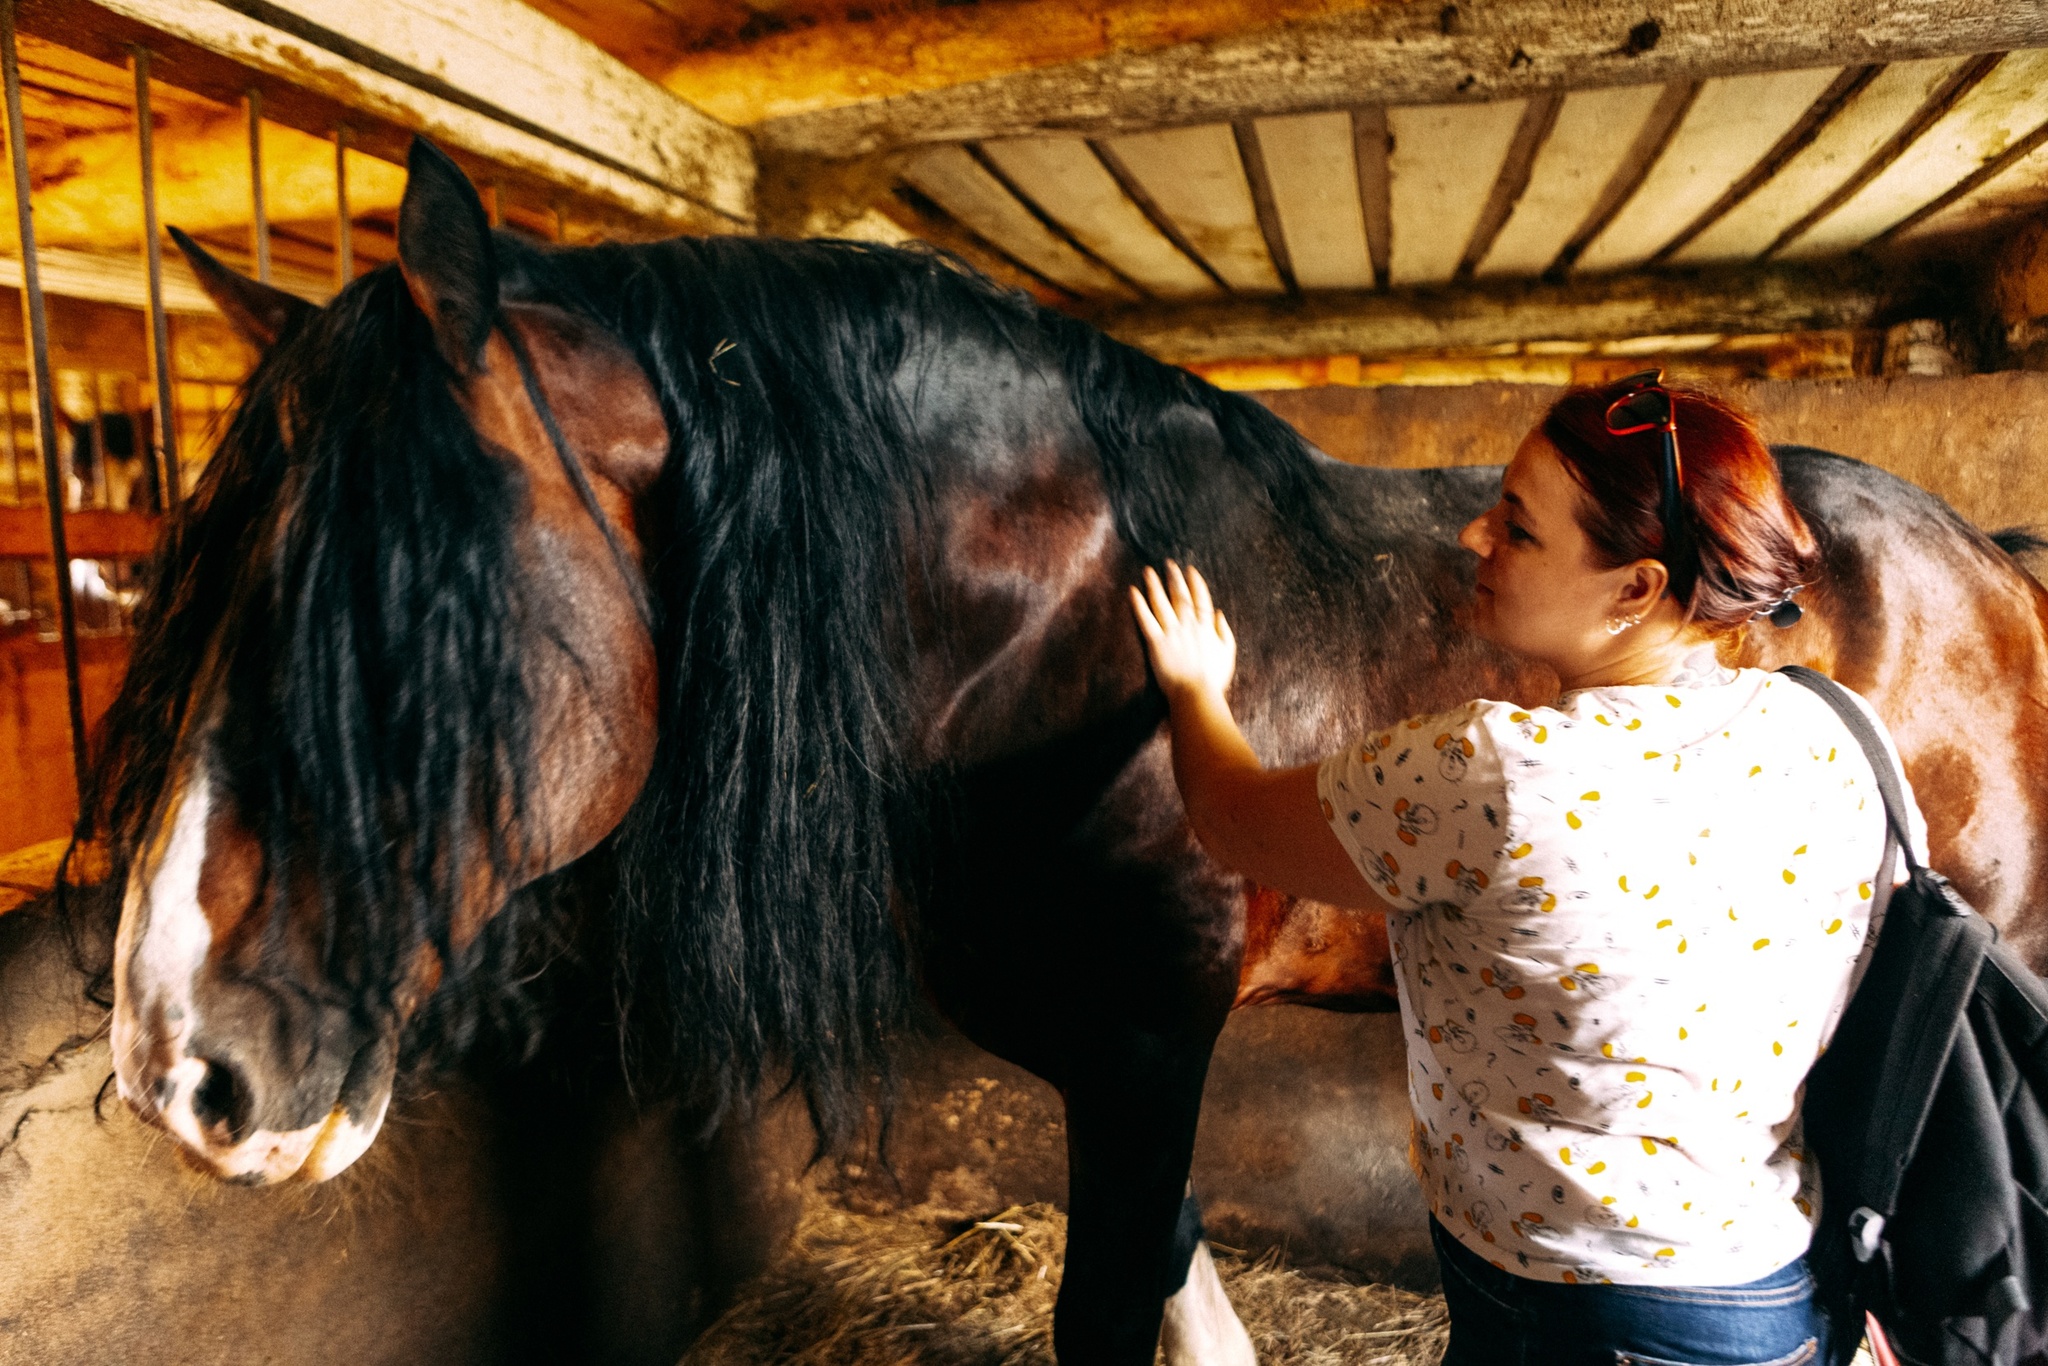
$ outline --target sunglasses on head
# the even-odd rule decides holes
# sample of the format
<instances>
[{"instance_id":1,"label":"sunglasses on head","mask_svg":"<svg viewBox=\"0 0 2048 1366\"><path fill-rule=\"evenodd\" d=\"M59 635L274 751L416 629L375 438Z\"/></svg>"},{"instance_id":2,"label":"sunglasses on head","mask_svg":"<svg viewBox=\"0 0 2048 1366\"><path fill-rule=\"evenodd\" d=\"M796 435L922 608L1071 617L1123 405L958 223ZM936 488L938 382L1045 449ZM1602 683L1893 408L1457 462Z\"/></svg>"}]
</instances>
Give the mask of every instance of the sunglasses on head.
<instances>
[{"instance_id":1,"label":"sunglasses on head","mask_svg":"<svg viewBox=\"0 0 2048 1366\"><path fill-rule=\"evenodd\" d=\"M1626 436L1654 430L1661 433L1660 489L1659 512L1664 535L1662 559L1670 573L1672 594L1681 604L1688 600L1698 568L1683 514L1681 463L1672 395L1662 385L1662 369L1650 369L1620 381L1625 392L1608 406L1604 421L1609 435Z\"/></svg>"},{"instance_id":2,"label":"sunglasses on head","mask_svg":"<svg viewBox=\"0 0 2048 1366\"><path fill-rule=\"evenodd\" d=\"M1678 445L1674 403L1670 393L1662 384L1662 369L1651 369L1620 381L1623 393L1606 408L1605 425L1610 435L1625 436L1655 430L1661 434L1660 489L1659 512L1664 534L1664 562L1671 576L1671 593L1681 604L1688 601L1698 573L1698 560L1683 514L1682 489L1683 470ZM1783 630L1800 621L1803 610L1791 600L1796 586L1772 607L1757 614Z\"/></svg>"}]
</instances>

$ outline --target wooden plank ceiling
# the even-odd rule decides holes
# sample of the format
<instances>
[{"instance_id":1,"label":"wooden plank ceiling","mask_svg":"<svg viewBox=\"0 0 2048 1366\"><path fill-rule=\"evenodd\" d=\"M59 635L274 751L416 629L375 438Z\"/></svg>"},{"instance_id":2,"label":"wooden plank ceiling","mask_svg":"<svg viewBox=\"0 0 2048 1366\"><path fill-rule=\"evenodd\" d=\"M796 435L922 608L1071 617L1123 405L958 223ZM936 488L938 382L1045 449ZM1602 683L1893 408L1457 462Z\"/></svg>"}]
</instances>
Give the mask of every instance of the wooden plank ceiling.
<instances>
[{"instance_id":1,"label":"wooden plank ceiling","mask_svg":"<svg viewBox=\"0 0 2048 1366\"><path fill-rule=\"evenodd\" d=\"M1488 102L1339 109L1090 139L1063 135L984 140L919 149L906 160L904 180L969 233L1043 282L1086 300L1176 300L1442 284L1473 278L1575 278L1669 263L1684 266L1836 257L1863 248L1984 230L2016 215L2048 209L2048 49L1848 67L1820 67L1547 94Z\"/></svg>"}]
</instances>

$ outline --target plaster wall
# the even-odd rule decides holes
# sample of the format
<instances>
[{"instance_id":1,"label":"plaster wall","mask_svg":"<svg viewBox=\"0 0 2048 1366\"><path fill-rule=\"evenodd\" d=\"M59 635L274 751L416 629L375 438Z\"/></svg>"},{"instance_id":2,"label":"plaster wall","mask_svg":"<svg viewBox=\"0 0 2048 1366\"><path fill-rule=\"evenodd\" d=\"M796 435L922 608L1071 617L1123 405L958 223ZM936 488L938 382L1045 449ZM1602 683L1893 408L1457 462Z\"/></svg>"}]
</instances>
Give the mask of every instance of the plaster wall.
<instances>
[{"instance_id":1,"label":"plaster wall","mask_svg":"<svg viewBox=\"0 0 2048 1366\"><path fill-rule=\"evenodd\" d=\"M1721 391L1754 415L1767 441L1817 446L1870 462L1939 494L1967 518L1987 530L2048 524L2048 372L2014 371L1972 376L1867 378L1834 382L1756 381L1726 386ZM1259 393L1255 396L1332 456L1359 464L1407 467L1504 463L1561 389L1539 385L1486 384L1456 387L1323 388Z\"/></svg>"}]
</instances>

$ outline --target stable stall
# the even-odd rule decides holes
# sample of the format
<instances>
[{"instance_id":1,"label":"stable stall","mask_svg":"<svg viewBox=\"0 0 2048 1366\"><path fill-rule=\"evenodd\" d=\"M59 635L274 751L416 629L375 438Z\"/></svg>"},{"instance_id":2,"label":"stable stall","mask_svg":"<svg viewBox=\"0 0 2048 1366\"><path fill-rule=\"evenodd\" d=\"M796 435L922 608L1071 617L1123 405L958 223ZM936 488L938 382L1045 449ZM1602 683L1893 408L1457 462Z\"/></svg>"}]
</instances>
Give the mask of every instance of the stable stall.
<instances>
[{"instance_id":1,"label":"stable stall","mask_svg":"<svg viewBox=\"0 0 2048 1366\"><path fill-rule=\"evenodd\" d=\"M1560 388L1649 369L1724 389L1757 415L1768 438L1849 453L1923 485L1986 531L2048 522L2048 10L1976 0L1582 5L1561 0L1111 4L1074 0L469 0L424 8L386 0L0 0L12 209L0 217L0 284L20 291L20 316L0 310L0 855L0 1065L21 1067L0 1100L0 1356L62 1363L118 1356L509 1360L549 1352L578 1359L669 1362L736 1301L703 1360L1047 1360L1044 1316L1067 1159L1058 1095L939 1026L905 1045L902 1090L856 1152L812 1168L799 1106L770 1103L703 1140L696 1115L557 1072L458 1079L419 1100L368 1160L331 1185L295 1193L225 1190L177 1167L104 1087L107 1047L51 925L48 894L87 776L92 728L117 689L150 548L200 476L257 354L224 321L166 234L176 226L228 264L315 303L393 259L407 141L426 134L479 184L493 227L550 245L739 233L931 245L1158 358L1258 399L1339 460L1400 467L1499 464ZM1411 1174L1396 1017L1307 1010L1282 979L1246 982L1209 1076L1193 1179L1237 1293L1322 1308L1259 1320L1275 1359L1401 1359L1436 1342L1426 1213ZM1345 946L1335 926L1290 921L1296 972ZM537 1138L529 1107L568 1096L577 1120ZM1276 1280L1282 1259L1355 1297ZM890 1303L867 1320L845 1307L868 1294Z\"/></svg>"}]
</instances>

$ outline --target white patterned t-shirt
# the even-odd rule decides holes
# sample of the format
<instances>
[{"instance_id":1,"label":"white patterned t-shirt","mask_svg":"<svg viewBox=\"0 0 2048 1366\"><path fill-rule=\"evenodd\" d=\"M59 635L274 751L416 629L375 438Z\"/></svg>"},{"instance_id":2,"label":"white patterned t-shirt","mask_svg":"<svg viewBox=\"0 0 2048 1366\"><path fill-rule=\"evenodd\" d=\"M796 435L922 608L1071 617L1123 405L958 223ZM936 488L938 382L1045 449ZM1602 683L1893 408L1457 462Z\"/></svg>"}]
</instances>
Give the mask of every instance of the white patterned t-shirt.
<instances>
[{"instance_id":1,"label":"white patterned t-shirt","mask_svg":"<svg viewBox=\"0 0 2048 1366\"><path fill-rule=\"evenodd\" d=\"M1399 723L1326 760L1318 778L1324 813L1360 870L1397 912L1389 920L1415 1118L1414 1158L1433 1214L1468 1248L1505 1270L1541 1280L1711 1286L1747 1283L1789 1264L1808 1248L1817 1195L1797 1138L1800 1084L1839 1019L1865 938L1884 832L1882 800L1860 748L1824 702L1800 685L1767 672L1707 669L1703 682L1583 690L1533 710L1490 700Z\"/></svg>"}]
</instances>

